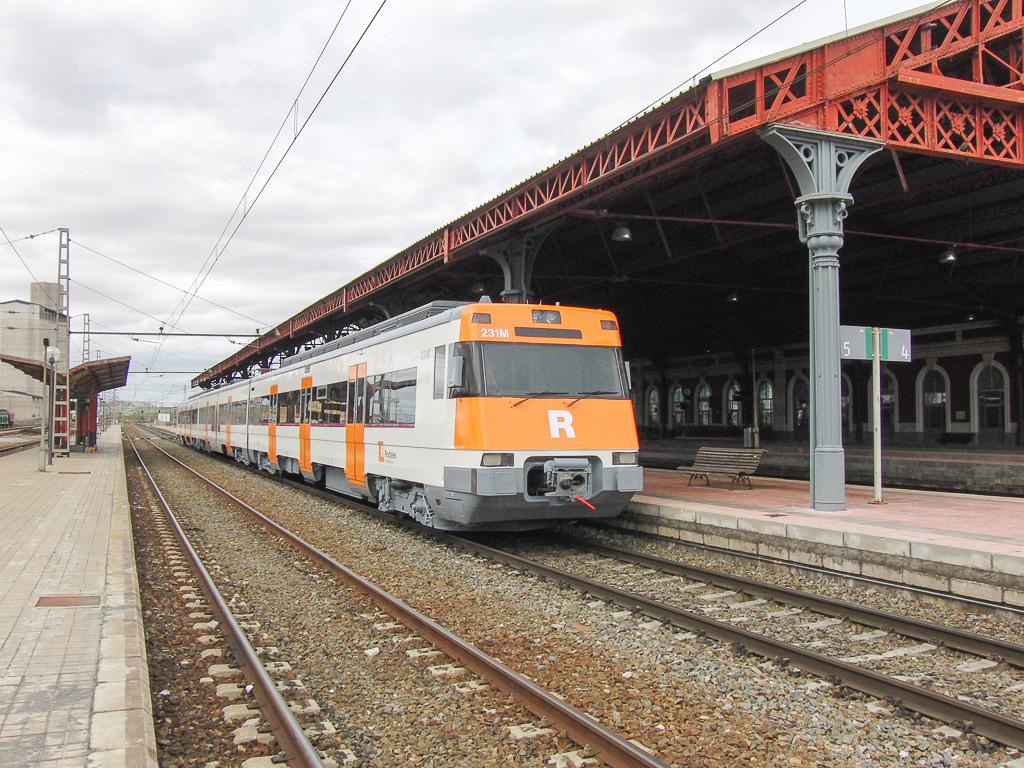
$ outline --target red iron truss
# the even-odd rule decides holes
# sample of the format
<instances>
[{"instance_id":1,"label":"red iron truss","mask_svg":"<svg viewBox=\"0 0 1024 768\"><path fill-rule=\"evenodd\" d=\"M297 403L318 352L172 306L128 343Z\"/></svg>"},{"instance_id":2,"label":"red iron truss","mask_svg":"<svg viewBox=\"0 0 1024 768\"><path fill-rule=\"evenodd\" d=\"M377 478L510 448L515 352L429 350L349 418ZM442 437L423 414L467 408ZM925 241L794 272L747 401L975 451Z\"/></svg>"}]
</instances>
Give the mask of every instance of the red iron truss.
<instances>
[{"instance_id":1,"label":"red iron truss","mask_svg":"<svg viewBox=\"0 0 1024 768\"><path fill-rule=\"evenodd\" d=\"M212 386L246 370L269 355L315 337L326 319L341 317L373 293L420 270L475 254L486 240L513 228L528 229L575 205L592 204L594 198L618 186L690 162L725 142L774 122L793 123L880 140L900 150L966 158L974 161L1023 167L1024 146L1024 0L963 0L957 3L818 45L782 58L709 79L643 115L432 234L329 295L192 380L194 386Z\"/></svg>"}]
</instances>

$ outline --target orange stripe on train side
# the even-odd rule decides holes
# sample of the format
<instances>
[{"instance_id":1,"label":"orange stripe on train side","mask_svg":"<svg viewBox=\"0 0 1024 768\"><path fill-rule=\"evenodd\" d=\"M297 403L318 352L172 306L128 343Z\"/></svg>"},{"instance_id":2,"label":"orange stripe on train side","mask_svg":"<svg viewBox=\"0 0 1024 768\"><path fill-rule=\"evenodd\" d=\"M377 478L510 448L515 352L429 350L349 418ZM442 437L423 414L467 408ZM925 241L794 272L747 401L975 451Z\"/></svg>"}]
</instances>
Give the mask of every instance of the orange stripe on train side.
<instances>
[{"instance_id":1,"label":"orange stripe on train side","mask_svg":"<svg viewBox=\"0 0 1024 768\"><path fill-rule=\"evenodd\" d=\"M345 475L349 482L355 485L366 485L365 462L365 424L347 424L345 428L346 446L346 454Z\"/></svg>"},{"instance_id":2,"label":"orange stripe on train side","mask_svg":"<svg viewBox=\"0 0 1024 768\"><path fill-rule=\"evenodd\" d=\"M310 424L299 424L299 464L300 470L307 472L312 472L311 453L311 433Z\"/></svg>"},{"instance_id":3,"label":"orange stripe on train side","mask_svg":"<svg viewBox=\"0 0 1024 768\"><path fill-rule=\"evenodd\" d=\"M638 440L632 405L630 399L614 400L581 399L571 405L572 398L536 398L519 402L521 398L461 398L456 402L455 449L504 451L517 450L638 450Z\"/></svg>"}]
</instances>

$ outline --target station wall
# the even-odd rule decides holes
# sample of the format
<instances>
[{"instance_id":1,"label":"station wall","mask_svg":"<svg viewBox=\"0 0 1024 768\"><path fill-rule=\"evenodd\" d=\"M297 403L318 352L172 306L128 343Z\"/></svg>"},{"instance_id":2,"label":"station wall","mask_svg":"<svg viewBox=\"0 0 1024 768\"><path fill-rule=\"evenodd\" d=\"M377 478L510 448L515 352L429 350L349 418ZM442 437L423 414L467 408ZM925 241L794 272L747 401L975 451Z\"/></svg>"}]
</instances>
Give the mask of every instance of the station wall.
<instances>
[{"instance_id":1,"label":"station wall","mask_svg":"<svg viewBox=\"0 0 1024 768\"><path fill-rule=\"evenodd\" d=\"M883 364L882 423L886 444L900 446L1012 448L1017 444L1019 391L1008 336L996 322L974 322L913 330L911 362ZM737 438L756 421L763 441L806 442L808 423L808 345L794 344L775 348L753 350L747 360L729 352L673 358L659 368L648 361L632 361L634 407L642 437ZM845 361L842 366L844 442L849 445L868 445L871 439L871 364L864 361Z\"/></svg>"}]
</instances>

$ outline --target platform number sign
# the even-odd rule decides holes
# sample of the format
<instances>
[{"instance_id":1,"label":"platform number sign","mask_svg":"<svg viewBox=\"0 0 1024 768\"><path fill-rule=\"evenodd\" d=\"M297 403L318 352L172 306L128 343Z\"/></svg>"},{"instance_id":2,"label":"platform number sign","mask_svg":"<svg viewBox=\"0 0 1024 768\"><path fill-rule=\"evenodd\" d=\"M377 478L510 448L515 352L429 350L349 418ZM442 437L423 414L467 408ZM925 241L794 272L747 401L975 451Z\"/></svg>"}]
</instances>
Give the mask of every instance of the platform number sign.
<instances>
[{"instance_id":1,"label":"platform number sign","mask_svg":"<svg viewBox=\"0 0 1024 768\"><path fill-rule=\"evenodd\" d=\"M871 399L871 414L873 438L873 453L874 497L872 503L882 504L882 433L881 362L911 362L911 332L906 329L898 329L840 325L840 355L842 359L872 360Z\"/></svg>"},{"instance_id":2,"label":"platform number sign","mask_svg":"<svg viewBox=\"0 0 1024 768\"><path fill-rule=\"evenodd\" d=\"M840 325L840 355L842 359L861 360L871 360L873 356L873 336L871 327ZM880 328L880 360L887 362L911 362L911 331L906 329Z\"/></svg>"}]
</instances>

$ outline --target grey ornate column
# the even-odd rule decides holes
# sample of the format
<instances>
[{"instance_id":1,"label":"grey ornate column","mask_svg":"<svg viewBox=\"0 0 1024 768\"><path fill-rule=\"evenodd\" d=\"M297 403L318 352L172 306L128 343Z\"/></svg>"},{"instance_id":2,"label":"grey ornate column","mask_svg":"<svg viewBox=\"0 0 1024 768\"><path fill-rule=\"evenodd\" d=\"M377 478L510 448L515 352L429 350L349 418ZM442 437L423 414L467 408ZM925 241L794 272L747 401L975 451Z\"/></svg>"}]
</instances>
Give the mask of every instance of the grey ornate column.
<instances>
[{"instance_id":1,"label":"grey ornate column","mask_svg":"<svg viewBox=\"0 0 1024 768\"><path fill-rule=\"evenodd\" d=\"M809 256L810 368L810 463L811 497L814 510L845 510L845 459L842 441L841 387L839 337L839 250L843 244L843 223L853 199L848 190L854 174L866 159L883 147L883 143L828 132L776 124L763 130L759 135L780 154L794 174L801 194L796 200L799 239L808 246Z\"/></svg>"},{"instance_id":2,"label":"grey ornate column","mask_svg":"<svg viewBox=\"0 0 1024 768\"><path fill-rule=\"evenodd\" d=\"M541 246L552 226L548 225L534 232L517 235L493 246L482 249L481 253L495 260L501 268L504 276L504 287L501 293L501 300L506 303L528 303L531 299L530 284L534 263Z\"/></svg>"}]
</instances>

